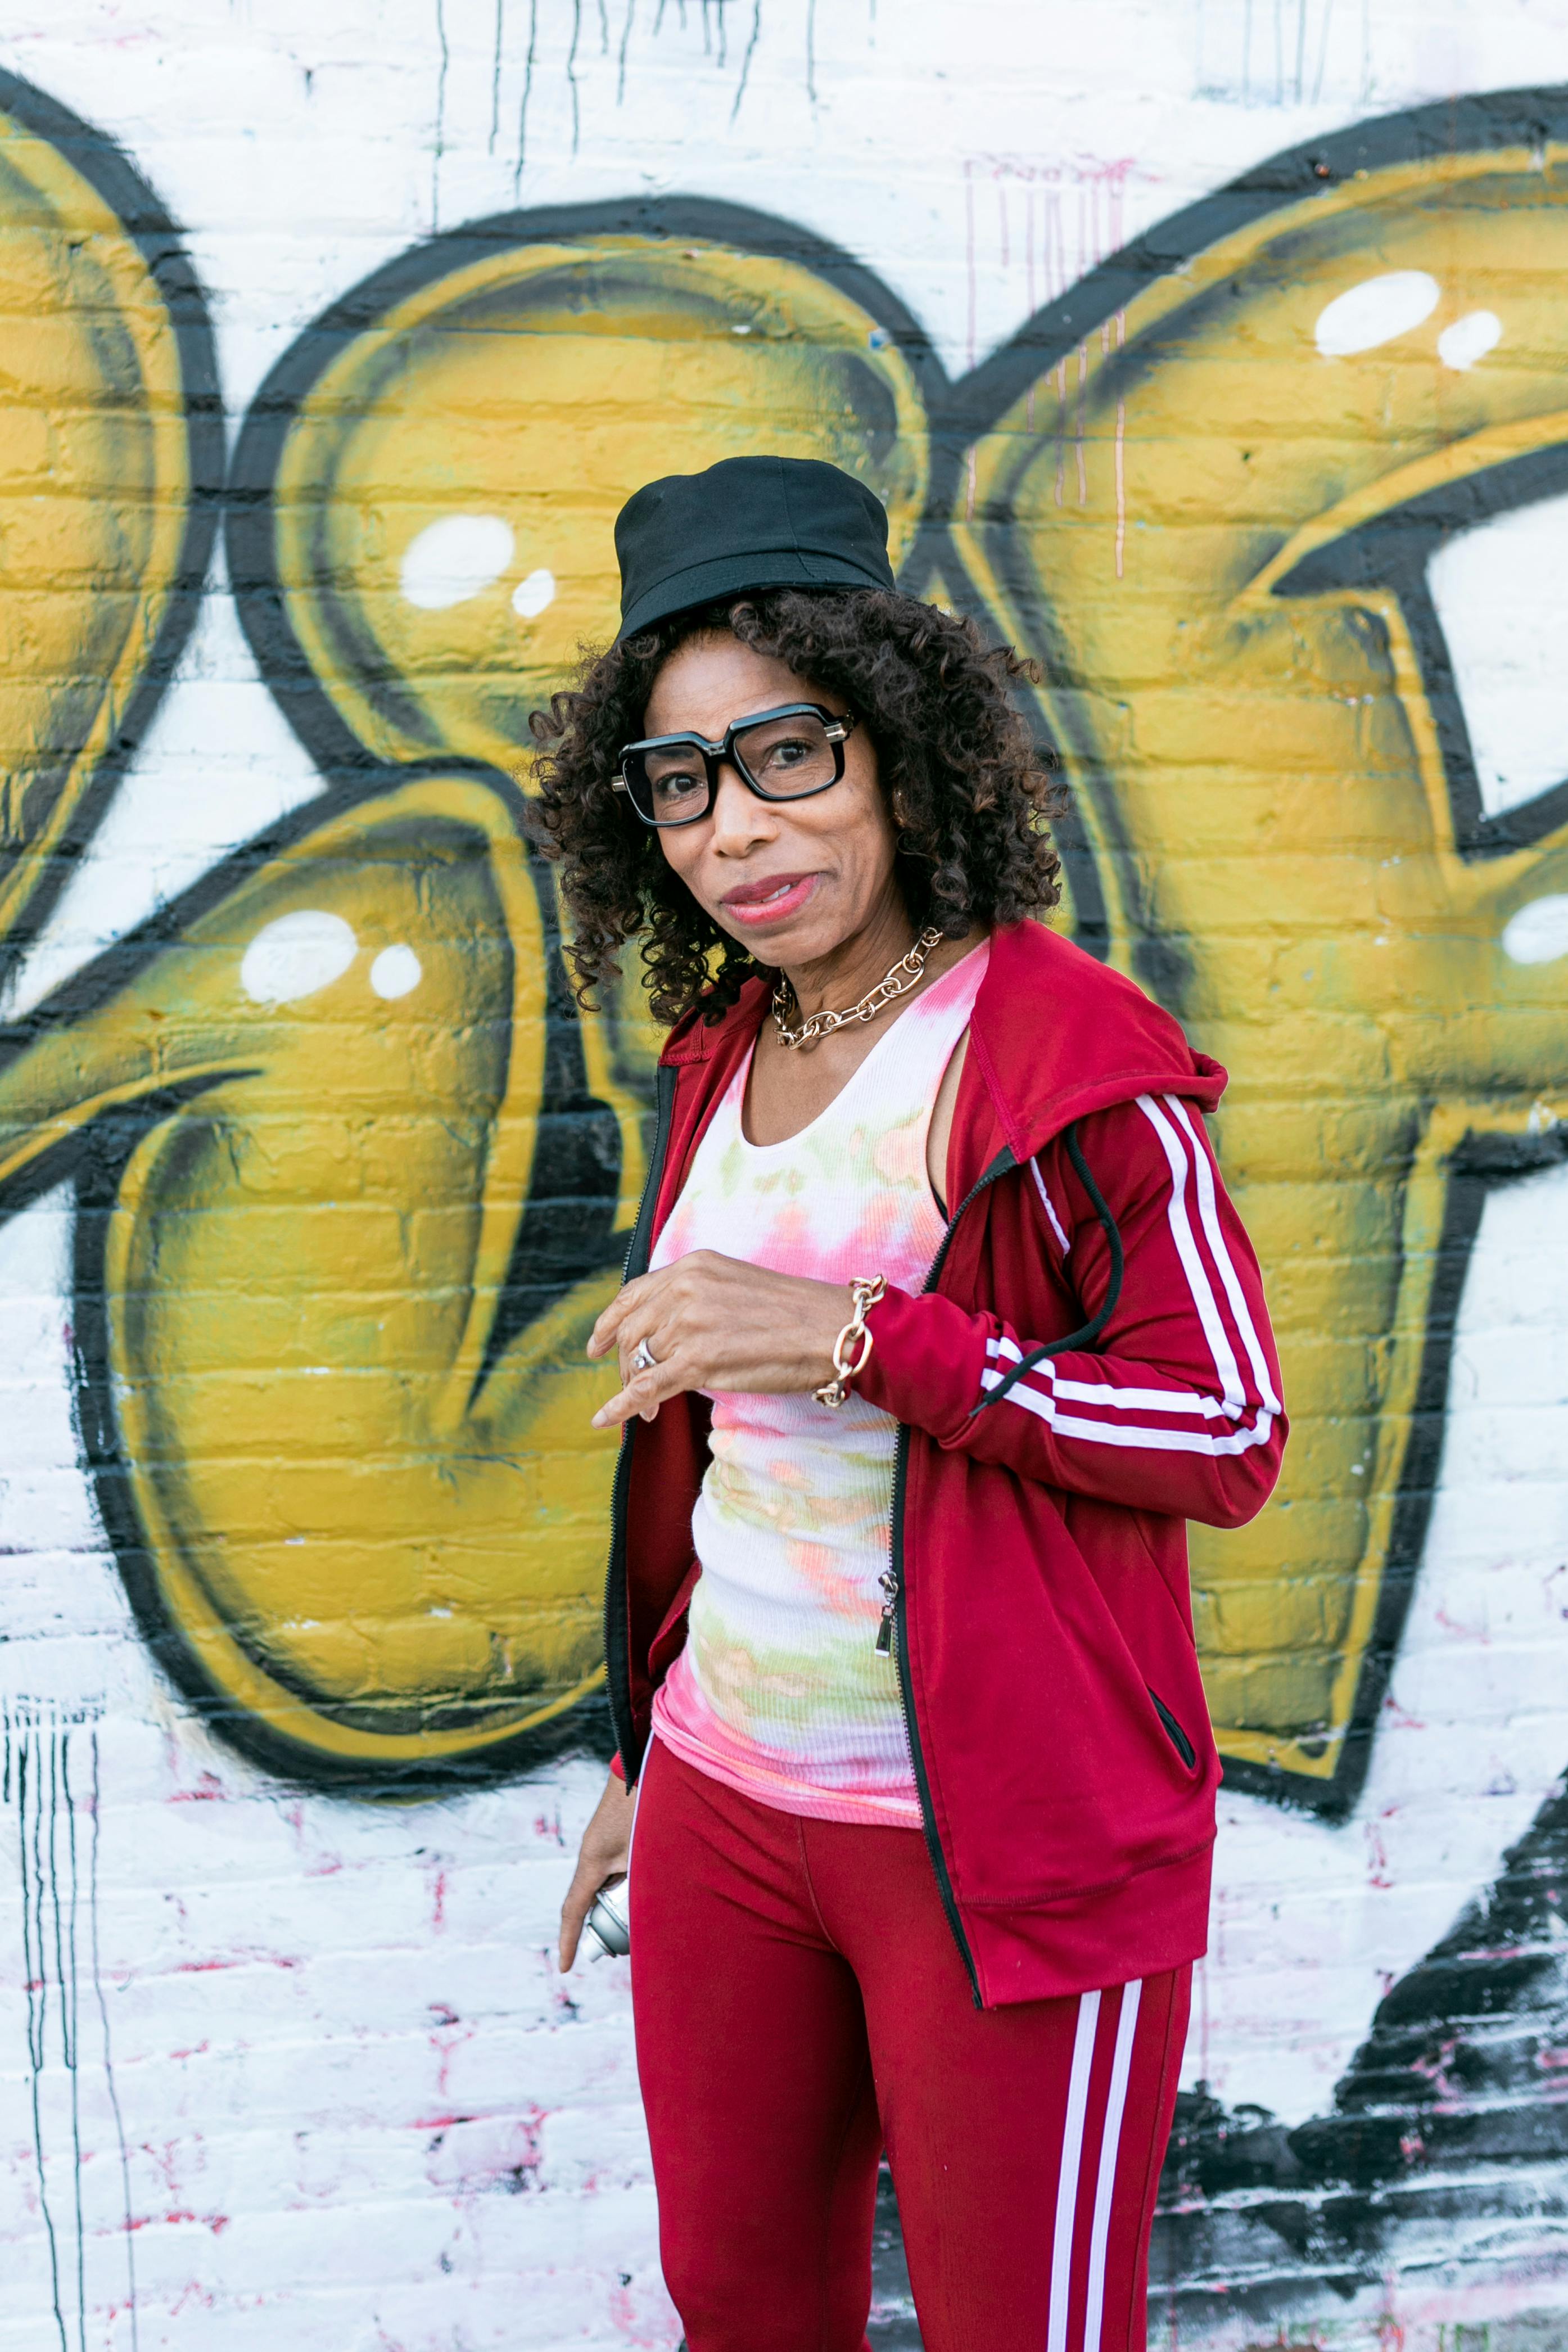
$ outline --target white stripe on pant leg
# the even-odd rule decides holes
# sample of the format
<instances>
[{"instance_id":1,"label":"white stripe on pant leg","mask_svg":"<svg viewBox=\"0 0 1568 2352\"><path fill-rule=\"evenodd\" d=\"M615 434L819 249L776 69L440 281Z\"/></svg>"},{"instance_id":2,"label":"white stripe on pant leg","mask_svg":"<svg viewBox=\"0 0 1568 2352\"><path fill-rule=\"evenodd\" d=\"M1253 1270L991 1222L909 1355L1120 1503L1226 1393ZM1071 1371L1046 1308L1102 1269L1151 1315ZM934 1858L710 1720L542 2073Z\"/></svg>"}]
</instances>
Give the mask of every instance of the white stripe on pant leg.
<instances>
[{"instance_id":1,"label":"white stripe on pant leg","mask_svg":"<svg viewBox=\"0 0 1568 2352\"><path fill-rule=\"evenodd\" d=\"M1141 1980L1133 1980L1124 1987L1102 2139L1091 2240L1083 2343L1083 2352L1101 2352L1105 2263L1118 2150L1141 1994Z\"/></svg>"},{"instance_id":2,"label":"white stripe on pant leg","mask_svg":"<svg viewBox=\"0 0 1568 2352\"><path fill-rule=\"evenodd\" d=\"M1090 2078L1101 1994L1097 1990L1081 1995L1065 2116L1054 2230L1046 2352L1066 2352L1071 2262L1076 2203Z\"/></svg>"}]
</instances>

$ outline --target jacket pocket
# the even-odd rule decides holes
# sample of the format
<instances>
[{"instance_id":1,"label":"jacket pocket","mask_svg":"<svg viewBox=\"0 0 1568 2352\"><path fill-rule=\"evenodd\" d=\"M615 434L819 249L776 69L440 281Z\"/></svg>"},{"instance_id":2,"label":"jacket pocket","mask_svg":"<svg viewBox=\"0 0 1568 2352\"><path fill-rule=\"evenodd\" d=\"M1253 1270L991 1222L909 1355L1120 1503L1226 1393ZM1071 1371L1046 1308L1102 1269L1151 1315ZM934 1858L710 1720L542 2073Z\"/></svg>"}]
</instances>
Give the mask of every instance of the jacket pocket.
<instances>
[{"instance_id":1,"label":"jacket pocket","mask_svg":"<svg viewBox=\"0 0 1568 2352\"><path fill-rule=\"evenodd\" d=\"M1197 1754L1192 1743L1180 1723L1151 1687L1148 1694L1166 1734L1184 1766L1190 1771L1196 1767Z\"/></svg>"}]
</instances>

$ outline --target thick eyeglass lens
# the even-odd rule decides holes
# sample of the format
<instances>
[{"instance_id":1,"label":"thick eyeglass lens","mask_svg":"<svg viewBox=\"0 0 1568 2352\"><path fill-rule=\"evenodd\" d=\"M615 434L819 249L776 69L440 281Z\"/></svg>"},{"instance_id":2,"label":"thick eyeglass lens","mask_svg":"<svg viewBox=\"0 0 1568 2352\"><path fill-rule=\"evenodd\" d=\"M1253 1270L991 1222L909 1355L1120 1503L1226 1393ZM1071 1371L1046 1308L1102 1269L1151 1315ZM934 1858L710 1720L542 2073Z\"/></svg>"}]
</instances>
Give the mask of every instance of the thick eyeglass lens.
<instances>
[{"instance_id":1,"label":"thick eyeglass lens","mask_svg":"<svg viewBox=\"0 0 1568 2352\"><path fill-rule=\"evenodd\" d=\"M785 799L813 793L836 781L835 751L821 719L811 713L799 713L769 720L739 732L735 739L736 755L756 784L770 798Z\"/></svg>"},{"instance_id":2,"label":"thick eyeglass lens","mask_svg":"<svg viewBox=\"0 0 1568 2352\"><path fill-rule=\"evenodd\" d=\"M640 755L627 763L626 777L638 806L656 823L678 823L706 811L710 792L704 755L695 745L673 744Z\"/></svg>"},{"instance_id":3,"label":"thick eyeglass lens","mask_svg":"<svg viewBox=\"0 0 1568 2352\"><path fill-rule=\"evenodd\" d=\"M836 782L839 770L836 750L820 716L808 712L772 718L741 730L734 737L734 756L752 783L766 797L783 800L811 794ZM672 741L627 757L622 773L639 813L653 824L677 824L706 814L711 800L706 758L700 741Z\"/></svg>"}]
</instances>

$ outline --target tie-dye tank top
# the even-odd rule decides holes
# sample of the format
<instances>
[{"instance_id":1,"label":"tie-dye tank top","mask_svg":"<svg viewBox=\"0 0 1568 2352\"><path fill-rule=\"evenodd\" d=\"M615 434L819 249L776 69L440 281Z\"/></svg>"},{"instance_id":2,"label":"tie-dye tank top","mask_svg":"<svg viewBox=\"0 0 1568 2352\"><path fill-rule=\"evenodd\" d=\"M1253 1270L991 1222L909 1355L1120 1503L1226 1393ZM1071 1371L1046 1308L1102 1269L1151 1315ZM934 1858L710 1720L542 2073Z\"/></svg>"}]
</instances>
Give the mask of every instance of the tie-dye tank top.
<instances>
[{"instance_id":1,"label":"tie-dye tank top","mask_svg":"<svg viewBox=\"0 0 1568 2352\"><path fill-rule=\"evenodd\" d=\"M837 1410L804 1395L714 1394L710 1460L692 1519L700 1575L691 1602L688 1640L654 1699L653 1728L686 1763L773 1807L818 1818L918 1827L920 1819L894 1658L877 1650L888 1561L896 1423L854 1393ZM897 1015L833 1101L804 1129L777 1145L751 1145L742 1129L749 1055L717 1107L651 1260L655 1268L705 1247L779 1272L838 1284L883 1272L891 1286L919 1292L946 1229L927 1177L927 1131L942 1075L967 1026L989 955L982 943Z\"/></svg>"}]
</instances>

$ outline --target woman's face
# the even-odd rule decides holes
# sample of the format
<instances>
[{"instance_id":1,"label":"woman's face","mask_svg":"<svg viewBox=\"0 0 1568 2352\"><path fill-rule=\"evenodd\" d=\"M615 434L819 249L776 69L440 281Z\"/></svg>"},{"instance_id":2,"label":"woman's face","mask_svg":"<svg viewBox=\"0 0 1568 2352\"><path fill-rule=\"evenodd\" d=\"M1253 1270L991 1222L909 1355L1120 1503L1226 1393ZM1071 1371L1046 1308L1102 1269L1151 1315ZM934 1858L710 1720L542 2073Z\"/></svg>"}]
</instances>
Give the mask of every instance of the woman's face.
<instances>
[{"instance_id":1,"label":"woman's face","mask_svg":"<svg viewBox=\"0 0 1568 2352\"><path fill-rule=\"evenodd\" d=\"M727 763L722 767L712 809L703 820L659 831L659 844L669 865L718 925L768 964L792 969L827 956L900 905L894 873L896 834L879 782L876 754L862 726L845 741L844 775L835 785L805 800L781 803L758 799ZM735 719L802 699L838 712L843 700L725 633L689 638L667 659L656 677L643 721L648 736L691 732L718 741Z\"/></svg>"}]
</instances>

